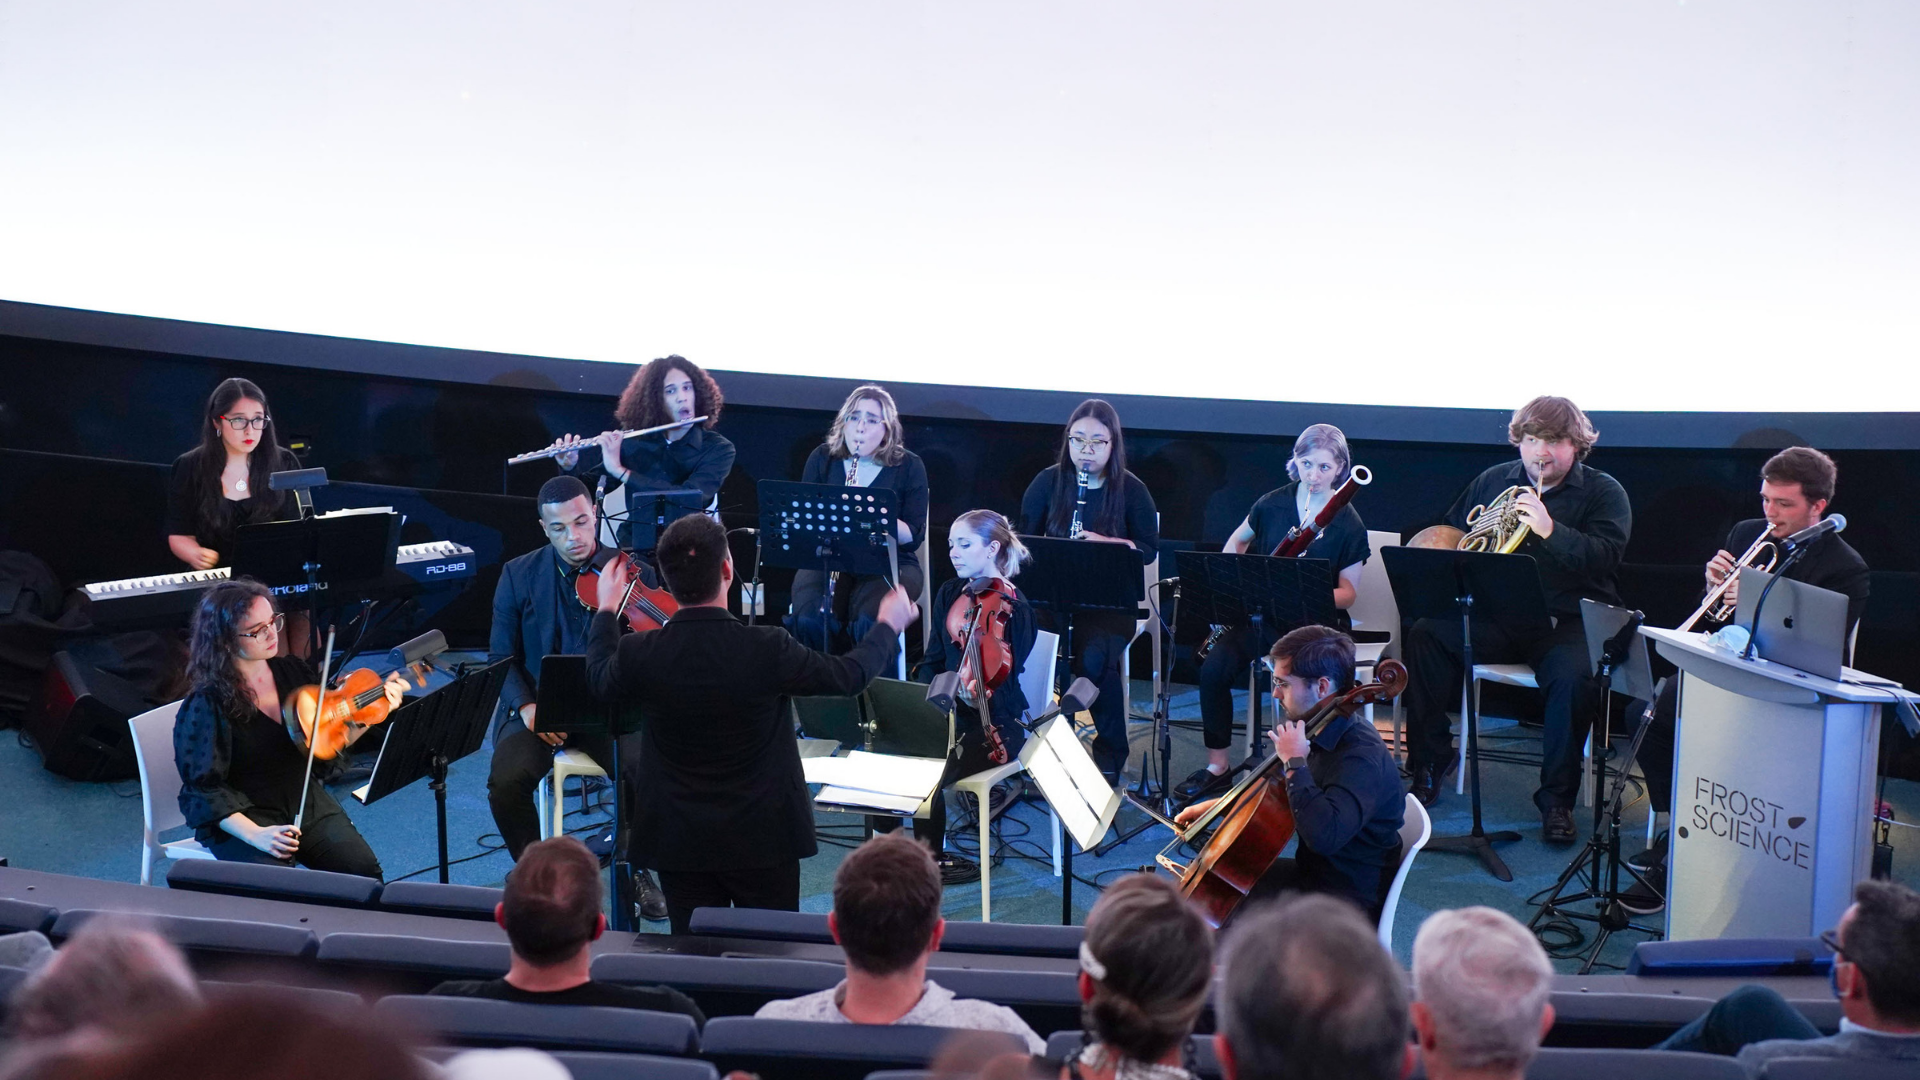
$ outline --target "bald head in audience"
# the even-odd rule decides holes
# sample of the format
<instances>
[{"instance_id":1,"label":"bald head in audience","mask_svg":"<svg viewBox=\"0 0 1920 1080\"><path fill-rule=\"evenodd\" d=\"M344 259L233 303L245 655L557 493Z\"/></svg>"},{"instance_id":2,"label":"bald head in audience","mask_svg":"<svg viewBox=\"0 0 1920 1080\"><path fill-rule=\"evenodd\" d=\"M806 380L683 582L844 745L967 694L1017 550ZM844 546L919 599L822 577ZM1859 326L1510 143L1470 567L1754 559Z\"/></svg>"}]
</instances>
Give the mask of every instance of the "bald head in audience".
<instances>
[{"instance_id":1,"label":"bald head in audience","mask_svg":"<svg viewBox=\"0 0 1920 1080\"><path fill-rule=\"evenodd\" d=\"M1434 1080L1454 1080L1465 1077L1520 1080L1555 1019L1550 1001L1552 967L1542 947L1528 930L1508 914L1483 906L1441 911L1425 920L1413 945L1414 1000L1410 1011L1428 1076Z\"/></svg>"}]
</instances>

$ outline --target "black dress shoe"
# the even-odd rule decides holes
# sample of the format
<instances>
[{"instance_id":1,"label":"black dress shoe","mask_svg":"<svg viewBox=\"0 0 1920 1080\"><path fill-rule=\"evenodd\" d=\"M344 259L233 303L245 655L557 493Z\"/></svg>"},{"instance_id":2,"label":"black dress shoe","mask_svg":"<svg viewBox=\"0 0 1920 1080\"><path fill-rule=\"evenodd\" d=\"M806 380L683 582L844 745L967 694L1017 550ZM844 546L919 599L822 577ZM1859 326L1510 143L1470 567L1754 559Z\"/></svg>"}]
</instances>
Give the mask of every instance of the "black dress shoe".
<instances>
[{"instance_id":1,"label":"black dress shoe","mask_svg":"<svg viewBox=\"0 0 1920 1080\"><path fill-rule=\"evenodd\" d=\"M1230 773L1215 774L1203 767L1192 774L1176 786L1173 793L1174 801L1183 805L1224 794L1233 787L1233 779Z\"/></svg>"},{"instance_id":2,"label":"black dress shoe","mask_svg":"<svg viewBox=\"0 0 1920 1080\"><path fill-rule=\"evenodd\" d=\"M1628 858L1626 862L1636 868L1645 871L1664 868L1668 843L1668 832L1663 830L1656 838L1652 846Z\"/></svg>"},{"instance_id":3,"label":"black dress shoe","mask_svg":"<svg viewBox=\"0 0 1920 1080\"><path fill-rule=\"evenodd\" d=\"M649 921L666 921L669 917L668 907L661 889L650 872L644 869L634 871L634 884L639 912L642 918Z\"/></svg>"},{"instance_id":4,"label":"black dress shoe","mask_svg":"<svg viewBox=\"0 0 1920 1080\"><path fill-rule=\"evenodd\" d=\"M1439 798L1442 778L1437 769L1431 766L1421 765L1411 768L1409 792L1424 806L1432 806Z\"/></svg>"},{"instance_id":5,"label":"black dress shoe","mask_svg":"<svg viewBox=\"0 0 1920 1080\"><path fill-rule=\"evenodd\" d=\"M1631 913L1641 915L1650 915L1658 913L1665 908L1664 898L1652 888L1637 880L1631 882L1630 886L1620 897L1619 901L1622 908Z\"/></svg>"},{"instance_id":6,"label":"black dress shoe","mask_svg":"<svg viewBox=\"0 0 1920 1080\"><path fill-rule=\"evenodd\" d=\"M1554 844L1565 844L1573 842L1577 837L1570 807L1553 807L1543 811L1543 836L1547 843Z\"/></svg>"}]
</instances>

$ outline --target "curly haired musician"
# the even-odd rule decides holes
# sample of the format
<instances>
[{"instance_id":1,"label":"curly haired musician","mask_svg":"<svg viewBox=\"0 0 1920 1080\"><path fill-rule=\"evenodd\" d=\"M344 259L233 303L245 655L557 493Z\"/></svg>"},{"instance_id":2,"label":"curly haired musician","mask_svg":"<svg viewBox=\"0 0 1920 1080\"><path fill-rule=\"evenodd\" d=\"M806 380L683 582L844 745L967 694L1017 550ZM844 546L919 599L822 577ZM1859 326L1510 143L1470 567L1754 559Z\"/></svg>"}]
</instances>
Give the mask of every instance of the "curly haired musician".
<instances>
[{"instance_id":1,"label":"curly haired musician","mask_svg":"<svg viewBox=\"0 0 1920 1080\"><path fill-rule=\"evenodd\" d=\"M1530 532L1517 551L1535 559L1553 628L1543 635L1526 637L1492 621L1473 621L1473 651L1477 663L1524 663L1532 667L1545 700L1541 774L1534 800L1542 815L1544 838L1551 843L1568 843L1576 837L1571 814L1579 783L1584 738L1600 703L1597 685L1592 682L1579 605L1582 597L1618 605L1616 574L1630 535L1632 514L1626 492L1614 478L1583 463L1599 435L1581 408L1565 398L1540 396L1515 411L1508 427L1509 442L1518 450L1518 460L1487 469L1469 485L1446 515L1447 523L1464 531L1471 507L1488 505L1509 486L1531 486L1517 496L1517 514ZM1405 654L1411 681L1406 697L1412 794L1428 805L1435 801L1453 756L1447 709L1458 705L1463 675L1462 631L1457 620L1420 619L1408 632Z\"/></svg>"}]
</instances>

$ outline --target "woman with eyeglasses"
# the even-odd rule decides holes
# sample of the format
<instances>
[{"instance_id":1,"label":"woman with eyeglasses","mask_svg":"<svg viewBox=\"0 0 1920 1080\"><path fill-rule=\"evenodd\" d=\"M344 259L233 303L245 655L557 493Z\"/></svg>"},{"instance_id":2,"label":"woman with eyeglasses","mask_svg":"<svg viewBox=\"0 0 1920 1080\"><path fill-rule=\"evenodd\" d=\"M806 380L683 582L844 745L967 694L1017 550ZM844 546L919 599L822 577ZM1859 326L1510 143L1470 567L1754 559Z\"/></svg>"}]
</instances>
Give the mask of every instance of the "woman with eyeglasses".
<instances>
[{"instance_id":1,"label":"woman with eyeglasses","mask_svg":"<svg viewBox=\"0 0 1920 1080\"><path fill-rule=\"evenodd\" d=\"M1126 545L1135 551L1142 569L1155 558L1158 541L1158 513L1146 484L1127 470L1123 431L1115 409L1102 399L1087 399L1070 416L1056 463L1041 471L1030 484L1021 502L1021 533ZM1094 681L1100 693L1090 710L1097 730L1092 756L1110 782L1117 782L1129 756L1126 728L1128 697L1121 675L1121 661L1135 634L1136 616L1125 612L1079 612L1074 619L1073 671ZM1042 628L1062 632L1049 614L1041 613Z\"/></svg>"},{"instance_id":2,"label":"woman with eyeglasses","mask_svg":"<svg viewBox=\"0 0 1920 1080\"><path fill-rule=\"evenodd\" d=\"M177 802L195 836L218 859L306 867L380 879L383 874L377 858L340 806L318 781L306 778L307 753L290 735L281 708L297 688L319 682L316 670L304 659L280 654L279 643L285 624L265 586L245 578L217 584L202 597L191 618L188 693L180 705L173 732L176 764L182 783ZM396 675L384 687L390 704L397 706L407 684ZM305 816L300 829L293 826L305 789Z\"/></svg>"},{"instance_id":3,"label":"woman with eyeglasses","mask_svg":"<svg viewBox=\"0 0 1920 1080\"><path fill-rule=\"evenodd\" d=\"M196 571L231 563L235 535L240 525L292 518L295 503L284 493L269 490L268 477L275 472L299 467L292 455L280 447L264 393L249 380L231 377L218 385L210 397L200 431L200 444L174 460L167 507L167 541L172 553Z\"/></svg>"},{"instance_id":4,"label":"woman with eyeglasses","mask_svg":"<svg viewBox=\"0 0 1920 1080\"><path fill-rule=\"evenodd\" d=\"M920 597L924 579L919 550L929 504L927 471L921 458L905 448L903 430L895 401L883 387L863 384L848 395L821 445L815 447L804 465L801 481L810 484L888 489L894 491L900 584L912 598ZM822 612L828 576L817 570L800 570L794 578L789 628L802 643L817 647L831 629L830 652L840 652L862 639L875 623L881 602L893 586L880 575L839 574L830 612Z\"/></svg>"}]
</instances>

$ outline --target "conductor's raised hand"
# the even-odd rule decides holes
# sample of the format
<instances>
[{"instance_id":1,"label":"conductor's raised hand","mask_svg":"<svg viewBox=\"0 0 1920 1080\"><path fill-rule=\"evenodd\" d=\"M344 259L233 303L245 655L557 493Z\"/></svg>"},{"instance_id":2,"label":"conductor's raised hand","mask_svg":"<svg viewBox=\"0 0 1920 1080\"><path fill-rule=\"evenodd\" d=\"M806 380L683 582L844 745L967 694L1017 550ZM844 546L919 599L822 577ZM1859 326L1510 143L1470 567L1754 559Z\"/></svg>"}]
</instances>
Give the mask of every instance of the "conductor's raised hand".
<instances>
[{"instance_id":1,"label":"conductor's raised hand","mask_svg":"<svg viewBox=\"0 0 1920 1080\"><path fill-rule=\"evenodd\" d=\"M918 606L909 596L904 588L897 586L883 597L878 613L879 621L888 625L898 633L904 633L918 616Z\"/></svg>"},{"instance_id":2,"label":"conductor's raised hand","mask_svg":"<svg viewBox=\"0 0 1920 1080\"><path fill-rule=\"evenodd\" d=\"M630 564L626 558L615 556L599 572L596 589L596 603L598 610L618 612L631 582Z\"/></svg>"}]
</instances>

